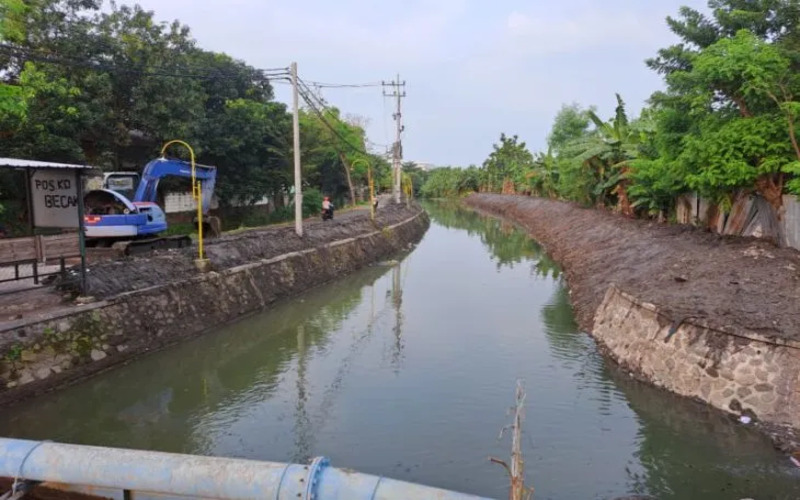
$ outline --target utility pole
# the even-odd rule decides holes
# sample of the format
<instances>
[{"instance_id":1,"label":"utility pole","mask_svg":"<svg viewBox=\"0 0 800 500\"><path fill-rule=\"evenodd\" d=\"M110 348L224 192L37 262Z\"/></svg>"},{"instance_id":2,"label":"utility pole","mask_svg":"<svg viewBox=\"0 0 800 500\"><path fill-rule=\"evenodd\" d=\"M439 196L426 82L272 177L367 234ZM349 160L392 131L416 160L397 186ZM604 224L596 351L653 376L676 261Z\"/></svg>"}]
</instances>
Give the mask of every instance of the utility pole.
<instances>
[{"instance_id":1,"label":"utility pole","mask_svg":"<svg viewBox=\"0 0 800 500\"><path fill-rule=\"evenodd\" d=\"M293 138L294 160L294 178L295 200L295 230L297 235L303 237L302 210L301 164L300 147L299 114L298 80L297 73L297 63L292 61L290 69L292 86L293 86Z\"/></svg>"},{"instance_id":2,"label":"utility pole","mask_svg":"<svg viewBox=\"0 0 800 500\"><path fill-rule=\"evenodd\" d=\"M388 82L382 82L382 86L392 88L388 92L384 90L384 96L396 97L396 112L392 115L396 122L396 140L393 146L393 191L395 202L399 204L401 200L402 151L401 135L404 130L402 123L401 101L403 97L406 97L405 89L405 81L401 81L398 73L396 80Z\"/></svg>"}]
</instances>

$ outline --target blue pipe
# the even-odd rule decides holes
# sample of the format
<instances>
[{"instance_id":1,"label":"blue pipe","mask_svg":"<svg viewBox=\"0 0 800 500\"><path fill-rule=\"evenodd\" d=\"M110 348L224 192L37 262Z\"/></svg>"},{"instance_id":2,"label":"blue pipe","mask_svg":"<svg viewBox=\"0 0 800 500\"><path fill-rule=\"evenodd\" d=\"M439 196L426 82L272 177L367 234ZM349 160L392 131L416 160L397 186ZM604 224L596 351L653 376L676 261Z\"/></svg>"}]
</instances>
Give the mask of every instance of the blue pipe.
<instances>
[{"instance_id":1,"label":"blue pipe","mask_svg":"<svg viewBox=\"0 0 800 500\"><path fill-rule=\"evenodd\" d=\"M132 492L134 498L145 498L140 494L152 494L159 498L183 498L309 500L399 500L403 499L480 500L480 497L330 467L327 458L317 458L309 465L292 464L100 447L0 438L0 477L15 478L67 485L69 490L98 493L110 490Z\"/></svg>"}]
</instances>

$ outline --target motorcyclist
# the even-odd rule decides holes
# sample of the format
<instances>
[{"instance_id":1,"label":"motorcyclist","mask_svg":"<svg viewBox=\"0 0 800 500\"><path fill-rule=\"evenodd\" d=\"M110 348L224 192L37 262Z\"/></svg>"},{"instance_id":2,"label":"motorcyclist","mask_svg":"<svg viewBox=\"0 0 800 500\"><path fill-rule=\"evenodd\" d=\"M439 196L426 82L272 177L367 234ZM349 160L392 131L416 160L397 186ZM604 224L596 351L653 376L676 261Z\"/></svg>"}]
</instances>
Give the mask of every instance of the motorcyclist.
<instances>
[{"instance_id":1,"label":"motorcyclist","mask_svg":"<svg viewBox=\"0 0 800 500\"><path fill-rule=\"evenodd\" d=\"M323 219L333 219L334 206L327 195L323 200L322 205Z\"/></svg>"}]
</instances>

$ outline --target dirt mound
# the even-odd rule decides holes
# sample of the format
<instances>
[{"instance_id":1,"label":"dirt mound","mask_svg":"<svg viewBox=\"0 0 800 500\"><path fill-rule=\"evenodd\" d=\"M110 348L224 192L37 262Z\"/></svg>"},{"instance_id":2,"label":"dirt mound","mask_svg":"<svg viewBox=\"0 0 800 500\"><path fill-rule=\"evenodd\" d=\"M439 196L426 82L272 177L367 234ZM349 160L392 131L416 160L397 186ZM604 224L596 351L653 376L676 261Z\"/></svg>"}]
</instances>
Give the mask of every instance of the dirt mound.
<instances>
[{"instance_id":1,"label":"dirt mound","mask_svg":"<svg viewBox=\"0 0 800 500\"><path fill-rule=\"evenodd\" d=\"M708 321L710 325L729 330L746 329L770 337L800 340L800 252L786 248L778 248L767 242L750 238L722 236L689 226L667 225L628 219L602 211L582 208L569 203L519 196L481 195L468 197L467 205L519 222L564 266L571 288L572 301L582 328L590 329L594 314L611 282L642 300L657 305L674 320L691 317Z\"/></svg>"},{"instance_id":2,"label":"dirt mound","mask_svg":"<svg viewBox=\"0 0 800 500\"><path fill-rule=\"evenodd\" d=\"M309 248L375 231L383 227L401 222L420 210L417 206L408 209L404 206L388 204L379 209L374 224L369 217L369 212L365 210L337 213L332 221L313 220L304 222L304 235L302 239L295 234L293 224L261 229L249 230L206 241L205 250L214 270L220 270ZM87 280L88 294L96 298L106 298L126 292L184 279L197 273L193 262L197 251L195 247L186 249L155 252L146 256L130 257L94 263L87 268ZM62 287L74 286L74 278Z\"/></svg>"}]
</instances>

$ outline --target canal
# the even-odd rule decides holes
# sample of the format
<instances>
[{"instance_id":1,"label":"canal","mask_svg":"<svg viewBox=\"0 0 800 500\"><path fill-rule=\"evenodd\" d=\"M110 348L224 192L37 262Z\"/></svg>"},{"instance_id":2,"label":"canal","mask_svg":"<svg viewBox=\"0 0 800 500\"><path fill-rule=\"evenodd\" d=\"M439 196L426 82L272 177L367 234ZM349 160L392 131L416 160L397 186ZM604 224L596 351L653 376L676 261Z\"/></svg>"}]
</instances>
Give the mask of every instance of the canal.
<instances>
[{"instance_id":1,"label":"canal","mask_svg":"<svg viewBox=\"0 0 800 500\"><path fill-rule=\"evenodd\" d=\"M800 473L758 433L704 407L635 382L600 356L591 338L577 329L558 267L525 234L514 227L450 204L429 204L433 224L421 243L410 255L372 267L195 340L149 356L75 386L0 412L1 436L279 461L299 461L326 454L335 466L497 498L506 496L508 482L502 469L488 462L487 456L509 457L510 437L499 433L510 420L516 379L523 379L528 396L523 444L528 482L536 488L535 499L603 499L639 493L661 499L800 499Z\"/></svg>"}]
</instances>

